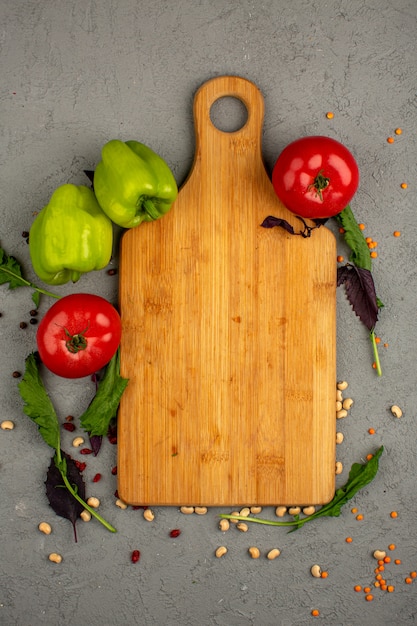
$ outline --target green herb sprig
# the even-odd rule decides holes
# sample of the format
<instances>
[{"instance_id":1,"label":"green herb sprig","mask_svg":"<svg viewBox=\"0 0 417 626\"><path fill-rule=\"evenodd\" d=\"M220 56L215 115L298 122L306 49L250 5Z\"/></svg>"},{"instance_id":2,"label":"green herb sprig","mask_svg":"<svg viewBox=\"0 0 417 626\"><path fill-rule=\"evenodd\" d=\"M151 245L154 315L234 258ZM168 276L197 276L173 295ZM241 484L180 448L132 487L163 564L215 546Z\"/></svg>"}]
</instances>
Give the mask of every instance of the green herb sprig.
<instances>
[{"instance_id":1,"label":"green herb sprig","mask_svg":"<svg viewBox=\"0 0 417 626\"><path fill-rule=\"evenodd\" d=\"M374 359L378 376L382 376L382 371L376 342L375 327L379 311L384 305L376 295L372 275L372 261L369 249L349 204L342 212L335 216L337 223L343 228L345 240L351 251L349 262L357 269L353 274L347 270L347 266L338 269L338 284L344 283L349 286L348 296L354 309L367 327L372 345Z\"/></svg>"},{"instance_id":2,"label":"green herb sprig","mask_svg":"<svg viewBox=\"0 0 417 626\"><path fill-rule=\"evenodd\" d=\"M44 289L25 279L22 274L22 268L16 258L7 254L4 249L0 248L0 285L9 283L9 289L13 289L22 286L29 287L35 291L32 295L32 299L37 308L39 305L40 297L42 294L57 299L61 296Z\"/></svg>"},{"instance_id":3,"label":"green herb sprig","mask_svg":"<svg viewBox=\"0 0 417 626\"><path fill-rule=\"evenodd\" d=\"M354 463L351 468L349 475L348 480L344 486L337 489L333 498L330 502L311 515L301 518L297 514L292 521L281 522L252 517L245 517L236 515L220 514L220 517L233 520L239 520L274 526L292 527L291 532L299 529L306 523L326 516L337 517L340 515L342 506L354 497L357 492L369 484L376 476L379 466L379 460L385 447L381 446L368 462L362 464L358 463Z\"/></svg>"},{"instance_id":4,"label":"green herb sprig","mask_svg":"<svg viewBox=\"0 0 417 626\"><path fill-rule=\"evenodd\" d=\"M67 474L67 461L61 450L60 429L58 418L53 405L47 393L40 374L37 359L34 353L31 353L26 360L24 375L18 386L20 394L24 402L24 412L30 419L38 425L39 431L46 444L55 450L54 462L62 477L63 485L74 498L96 519L111 532L116 532L115 528L98 514L96 510L88 505L78 494L76 486L71 483Z\"/></svg>"}]
</instances>

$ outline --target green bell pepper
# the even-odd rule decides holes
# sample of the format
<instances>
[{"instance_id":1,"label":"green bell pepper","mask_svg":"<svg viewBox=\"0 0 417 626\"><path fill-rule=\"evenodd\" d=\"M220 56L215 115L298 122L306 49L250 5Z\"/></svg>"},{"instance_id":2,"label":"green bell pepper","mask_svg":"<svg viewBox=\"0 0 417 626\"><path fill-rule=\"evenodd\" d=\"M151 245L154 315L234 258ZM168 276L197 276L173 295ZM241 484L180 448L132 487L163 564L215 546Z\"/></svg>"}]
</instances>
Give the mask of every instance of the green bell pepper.
<instances>
[{"instance_id":1,"label":"green bell pepper","mask_svg":"<svg viewBox=\"0 0 417 626\"><path fill-rule=\"evenodd\" d=\"M177 184L169 167L165 161L148 147L136 141L123 142L119 140L111 140L102 147L102 159L95 168L93 185L96 197L102 209L113 222L124 228L136 227L144 221L153 221L167 213L178 194Z\"/></svg>"},{"instance_id":2,"label":"green bell pepper","mask_svg":"<svg viewBox=\"0 0 417 626\"><path fill-rule=\"evenodd\" d=\"M47 205L39 213L32 224L29 234L29 247L33 269L40 279L47 284L56 285L77 281L83 273L104 268L110 262L113 242L113 227L111 221L101 209L92 190L82 185L65 184L56 189Z\"/></svg>"}]
</instances>

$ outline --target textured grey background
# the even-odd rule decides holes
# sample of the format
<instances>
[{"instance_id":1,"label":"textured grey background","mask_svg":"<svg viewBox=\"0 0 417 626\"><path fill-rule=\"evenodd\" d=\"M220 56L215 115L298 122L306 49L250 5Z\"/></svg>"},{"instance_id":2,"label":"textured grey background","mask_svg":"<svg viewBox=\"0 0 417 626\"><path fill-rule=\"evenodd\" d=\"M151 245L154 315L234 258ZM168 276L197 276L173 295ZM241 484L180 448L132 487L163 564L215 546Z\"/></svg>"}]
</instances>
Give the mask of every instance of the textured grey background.
<instances>
[{"instance_id":1,"label":"textured grey background","mask_svg":"<svg viewBox=\"0 0 417 626\"><path fill-rule=\"evenodd\" d=\"M141 0L3 0L0 9L0 179L1 245L20 260L28 277L34 280L27 247L22 235L57 186L67 182L86 183L82 170L95 168L103 143L112 138L141 140L165 157L181 184L193 159L192 99L196 89L207 79L222 74L239 74L255 82L265 95L264 155L268 171L287 142L307 134L327 134L345 143L354 152L361 170L361 187L351 207L380 245L373 271L378 293L385 305L376 330L389 347L381 350L383 378L375 376L367 333L352 312L342 291L338 292L338 378L348 380L355 405L340 427L346 440L336 451L345 468L337 483L345 483L350 465L383 443L386 449L377 479L351 502L365 517L358 523L347 505L339 518L321 519L290 535L283 529L252 525L246 535L233 529L223 535L217 528L219 510L210 510L206 516L184 516L177 509L157 508L154 523L144 522L141 511L117 509L114 505L116 449L106 441L97 459L87 458L87 490L102 499L101 513L119 528L114 536L97 523L79 524L77 545L68 522L53 515L42 487L51 454L24 413L12 371L23 370L25 356L34 349L36 327L18 328L32 307L29 290L0 288L1 418L16 421L13 432L0 431L0 528L0 623L9 626L143 624L147 626L196 624L219 626L300 626L312 622L311 609L320 609L319 623L328 625L409 624L417 623L417 586L404 584L405 575L417 568L416 409L416 178L417 0L241 1ZM90 381L59 381L51 375L44 378L61 418L83 411L93 394ZM374 564L371 553L394 542L401 565L387 567L387 580L396 586L394 594L375 589L372 604L353 591L354 585L372 583ZM96 292L116 302L118 279L103 273L83 277L76 290ZM316 562L330 573L326 580L313 580L308 569ZM53 524L53 534L46 538L36 530L42 519ZM275 545L283 551L278 560L268 563L264 554ZM403 406L404 418L395 420L388 409L393 402ZM255 562L246 555L248 546L257 545L263 556ZM50 551L61 552L65 561L55 566L46 559ZM230 551L221 561L213 556L217 545L226 544ZM404 131L392 146L385 141L398 125ZM129 563L132 549L142 550L140 564ZM230 123L230 113L219 108L219 122ZM71 451L72 434L64 433L64 449ZM176 541L167 536L172 527L183 531ZM104 475L96 486L90 482L96 471ZM44 297L40 315L52 304ZM329 109L336 115L331 122L324 115ZM396 228L403 233L398 240L391 235ZM74 287L64 286L60 293L74 292ZM398 520L390 519L391 510L398 510ZM371 425L377 433L372 437L366 432ZM273 508L263 514L274 519Z\"/></svg>"}]
</instances>

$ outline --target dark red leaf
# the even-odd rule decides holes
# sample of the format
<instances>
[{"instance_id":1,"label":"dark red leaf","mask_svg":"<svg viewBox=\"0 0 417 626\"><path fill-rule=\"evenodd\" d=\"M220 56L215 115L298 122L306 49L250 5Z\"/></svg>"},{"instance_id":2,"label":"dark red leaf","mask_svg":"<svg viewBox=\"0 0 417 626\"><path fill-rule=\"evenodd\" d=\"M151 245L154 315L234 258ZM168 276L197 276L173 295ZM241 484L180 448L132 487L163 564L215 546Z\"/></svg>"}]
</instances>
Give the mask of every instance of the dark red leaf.
<instances>
[{"instance_id":1,"label":"dark red leaf","mask_svg":"<svg viewBox=\"0 0 417 626\"><path fill-rule=\"evenodd\" d=\"M293 228L286 220L272 216L267 216L264 220L261 225L262 227L266 228L281 227L285 229L288 233L292 234L296 234Z\"/></svg>"},{"instance_id":2,"label":"dark red leaf","mask_svg":"<svg viewBox=\"0 0 417 626\"><path fill-rule=\"evenodd\" d=\"M53 456L49 467L45 483L46 487L46 492L50 505L56 514L69 520L73 527L75 540L77 543L76 523L80 515L84 508L71 494L65 486L60 472L55 463L55 456ZM61 452L62 459L65 459L67 466L67 476L69 481L83 500L85 499L85 485L82 476L77 467L75 462L70 456L63 452Z\"/></svg>"},{"instance_id":3,"label":"dark red leaf","mask_svg":"<svg viewBox=\"0 0 417 626\"><path fill-rule=\"evenodd\" d=\"M369 270L349 264L337 269L337 286L344 284L348 299L353 309L356 314L368 329L370 332L374 327L378 318L378 304L373 277Z\"/></svg>"},{"instance_id":4,"label":"dark red leaf","mask_svg":"<svg viewBox=\"0 0 417 626\"><path fill-rule=\"evenodd\" d=\"M98 435L89 435L89 439L92 451L93 451L94 456L97 456L100 450L102 442L102 436Z\"/></svg>"}]
</instances>

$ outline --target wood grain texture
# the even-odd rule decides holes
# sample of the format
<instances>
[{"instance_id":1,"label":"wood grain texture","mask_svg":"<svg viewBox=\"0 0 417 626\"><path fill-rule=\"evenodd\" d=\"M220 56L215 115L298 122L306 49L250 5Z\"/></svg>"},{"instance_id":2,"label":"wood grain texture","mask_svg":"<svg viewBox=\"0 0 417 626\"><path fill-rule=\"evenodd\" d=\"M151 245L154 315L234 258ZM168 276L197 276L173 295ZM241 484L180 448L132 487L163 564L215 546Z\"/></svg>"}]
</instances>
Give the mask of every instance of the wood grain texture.
<instances>
[{"instance_id":1,"label":"wood grain texture","mask_svg":"<svg viewBox=\"0 0 417 626\"><path fill-rule=\"evenodd\" d=\"M193 166L171 211L165 217L124 233L120 254L120 307L122 319L121 373L130 380L120 406L118 428L118 486L120 497L128 503L161 505L320 504L332 499L335 484L336 248L334 235L324 227L314 230L310 238L290 235L281 228L266 229L259 226L269 214L284 218L298 231L301 222L278 202L262 161L261 138L264 110L263 96L254 84L237 76L211 79L198 90L194 102L196 148ZM235 96L245 104L249 115L244 127L233 133L220 132L210 121L210 108L218 97Z\"/></svg>"}]
</instances>

